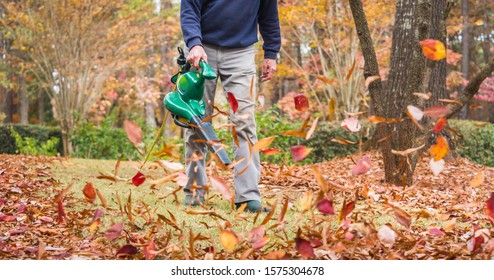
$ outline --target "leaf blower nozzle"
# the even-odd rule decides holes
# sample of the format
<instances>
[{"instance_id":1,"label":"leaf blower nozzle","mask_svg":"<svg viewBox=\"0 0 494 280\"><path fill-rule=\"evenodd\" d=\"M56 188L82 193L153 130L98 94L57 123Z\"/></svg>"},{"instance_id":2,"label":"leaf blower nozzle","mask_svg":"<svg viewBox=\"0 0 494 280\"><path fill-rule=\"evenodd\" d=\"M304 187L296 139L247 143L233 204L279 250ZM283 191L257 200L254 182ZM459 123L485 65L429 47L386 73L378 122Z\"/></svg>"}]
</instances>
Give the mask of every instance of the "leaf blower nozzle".
<instances>
[{"instance_id":1,"label":"leaf blower nozzle","mask_svg":"<svg viewBox=\"0 0 494 280\"><path fill-rule=\"evenodd\" d=\"M219 144L219 140L210 122L204 122L205 108L205 102L202 100L204 92L204 84L205 80L209 80L216 79L216 74L209 66L206 62L201 60L199 64L201 71L199 72L192 70L189 62L187 62L183 51L179 46L178 51L180 55L177 59L177 63L180 67L179 72L171 78L172 83L176 84L175 90L167 94L164 99L165 108L170 111L174 119L175 124L184 128L193 129L196 134L203 140L204 140L210 151L214 153L221 162L225 165L232 164L224 148Z\"/></svg>"}]
</instances>

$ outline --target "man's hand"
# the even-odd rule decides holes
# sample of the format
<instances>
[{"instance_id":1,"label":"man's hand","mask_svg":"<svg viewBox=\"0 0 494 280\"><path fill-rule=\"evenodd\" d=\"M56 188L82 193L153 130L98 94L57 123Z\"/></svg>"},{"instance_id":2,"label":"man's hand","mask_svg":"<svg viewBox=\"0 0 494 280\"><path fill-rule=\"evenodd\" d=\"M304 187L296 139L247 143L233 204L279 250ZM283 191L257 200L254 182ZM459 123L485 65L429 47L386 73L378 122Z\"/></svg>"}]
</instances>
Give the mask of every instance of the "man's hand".
<instances>
[{"instance_id":1,"label":"man's hand","mask_svg":"<svg viewBox=\"0 0 494 280\"><path fill-rule=\"evenodd\" d=\"M276 70L276 60L274 59L265 58L263 61L262 66L262 71L261 80L262 82L267 81L268 81L273 77Z\"/></svg>"},{"instance_id":2,"label":"man's hand","mask_svg":"<svg viewBox=\"0 0 494 280\"><path fill-rule=\"evenodd\" d=\"M197 68L199 67L199 63L201 59L207 62L207 56L204 49L201 45L195 45L197 46L193 46L192 49L189 50L189 53L187 59L191 64L193 67Z\"/></svg>"}]
</instances>

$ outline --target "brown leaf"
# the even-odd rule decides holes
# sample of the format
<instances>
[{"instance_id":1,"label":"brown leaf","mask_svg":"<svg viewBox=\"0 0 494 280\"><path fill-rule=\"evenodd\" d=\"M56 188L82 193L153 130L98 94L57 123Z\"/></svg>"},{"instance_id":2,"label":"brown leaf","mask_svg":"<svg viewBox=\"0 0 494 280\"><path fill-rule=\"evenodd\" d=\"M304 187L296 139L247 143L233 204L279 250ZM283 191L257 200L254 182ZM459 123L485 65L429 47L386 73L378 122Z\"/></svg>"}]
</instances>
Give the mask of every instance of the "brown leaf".
<instances>
[{"instance_id":1,"label":"brown leaf","mask_svg":"<svg viewBox=\"0 0 494 280\"><path fill-rule=\"evenodd\" d=\"M471 187L478 187L482 185L485 179L485 175L484 171L481 171L477 173L471 181L470 184Z\"/></svg>"},{"instance_id":2,"label":"brown leaf","mask_svg":"<svg viewBox=\"0 0 494 280\"><path fill-rule=\"evenodd\" d=\"M310 138L314 132L317 126L317 125L319 118L318 116L313 122L311 126L311 127L307 133L305 138L306 140L310 139Z\"/></svg>"},{"instance_id":3,"label":"brown leaf","mask_svg":"<svg viewBox=\"0 0 494 280\"><path fill-rule=\"evenodd\" d=\"M392 208L394 212L396 220L402 225L407 228L410 228L411 222L411 217L409 214L397 207L390 205Z\"/></svg>"},{"instance_id":4,"label":"brown leaf","mask_svg":"<svg viewBox=\"0 0 494 280\"><path fill-rule=\"evenodd\" d=\"M357 142L353 142L345 139L335 138L331 139L331 142L340 143L340 144L349 145L353 145L357 144Z\"/></svg>"},{"instance_id":5,"label":"brown leaf","mask_svg":"<svg viewBox=\"0 0 494 280\"><path fill-rule=\"evenodd\" d=\"M101 202L103 207L106 208L108 208L107 201L106 199L101 192L97 189L96 188L96 193Z\"/></svg>"}]
</instances>

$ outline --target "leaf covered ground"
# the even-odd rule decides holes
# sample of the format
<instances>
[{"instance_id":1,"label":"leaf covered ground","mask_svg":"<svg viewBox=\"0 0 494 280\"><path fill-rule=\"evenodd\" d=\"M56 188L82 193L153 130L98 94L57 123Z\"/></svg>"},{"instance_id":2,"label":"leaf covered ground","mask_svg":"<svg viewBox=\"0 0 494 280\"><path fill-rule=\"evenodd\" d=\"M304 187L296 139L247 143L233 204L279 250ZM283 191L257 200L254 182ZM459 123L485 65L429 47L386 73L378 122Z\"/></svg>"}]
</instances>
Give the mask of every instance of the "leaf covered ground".
<instances>
[{"instance_id":1,"label":"leaf covered ground","mask_svg":"<svg viewBox=\"0 0 494 280\"><path fill-rule=\"evenodd\" d=\"M181 173L180 166L154 162L148 163L142 172L147 180L137 187L131 181L139 165L135 163L107 161L92 169L86 169L95 162L74 164L74 159L4 155L0 155L0 259L492 259L494 248L492 221L494 198L494 169L476 164L463 159L449 159L446 169L437 176L433 176L426 159L420 162L415 173L415 185L406 188L391 186L382 182L383 175L382 160L376 152L366 154L371 165L367 174L353 175L352 170L357 164L356 155L314 165L280 166L264 163L260 187L265 203L270 204L273 211L266 214L248 214L233 210L229 197L233 191L231 172L220 172L214 175L206 206L190 208L176 204L183 196L179 186Z\"/></svg>"}]
</instances>

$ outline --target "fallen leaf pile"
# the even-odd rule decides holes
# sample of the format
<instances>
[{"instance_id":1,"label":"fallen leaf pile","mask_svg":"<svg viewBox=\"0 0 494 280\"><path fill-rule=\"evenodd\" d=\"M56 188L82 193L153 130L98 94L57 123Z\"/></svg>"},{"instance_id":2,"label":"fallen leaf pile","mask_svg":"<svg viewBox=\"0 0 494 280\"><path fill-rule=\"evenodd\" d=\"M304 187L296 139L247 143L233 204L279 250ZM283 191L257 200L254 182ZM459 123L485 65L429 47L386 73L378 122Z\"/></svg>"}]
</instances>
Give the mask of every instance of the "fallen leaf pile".
<instances>
[{"instance_id":1,"label":"fallen leaf pile","mask_svg":"<svg viewBox=\"0 0 494 280\"><path fill-rule=\"evenodd\" d=\"M417 166L415 184L409 187L397 187L382 183L383 173L382 158L375 152L368 152L360 160L355 155L309 166L305 165L282 166L264 163L260 185L264 203L268 203L273 211L266 214L245 214L240 210L220 210L215 207L230 202L233 177L229 172L215 174L206 207L180 209L191 219L182 221L172 212L159 213L150 206L133 200L132 194L106 198L118 202L117 210L103 205L98 184L87 183L82 191L83 198L75 199L70 184L62 185L49 174L53 158L0 155L0 259L291 259L492 259L494 247L492 224L494 220L494 169L472 163L464 159L447 159L447 167L435 177L429 170L429 158L423 158ZM210 222L200 221L201 230L188 224L208 216ZM136 218L145 219L144 225L137 225ZM138 189L154 186L144 182ZM353 170L360 161L359 173ZM129 179L128 185L136 188ZM178 188L169 195L176 195ZM245 225L239 230L238 223Z\"/></svg>"}]
</instances>

